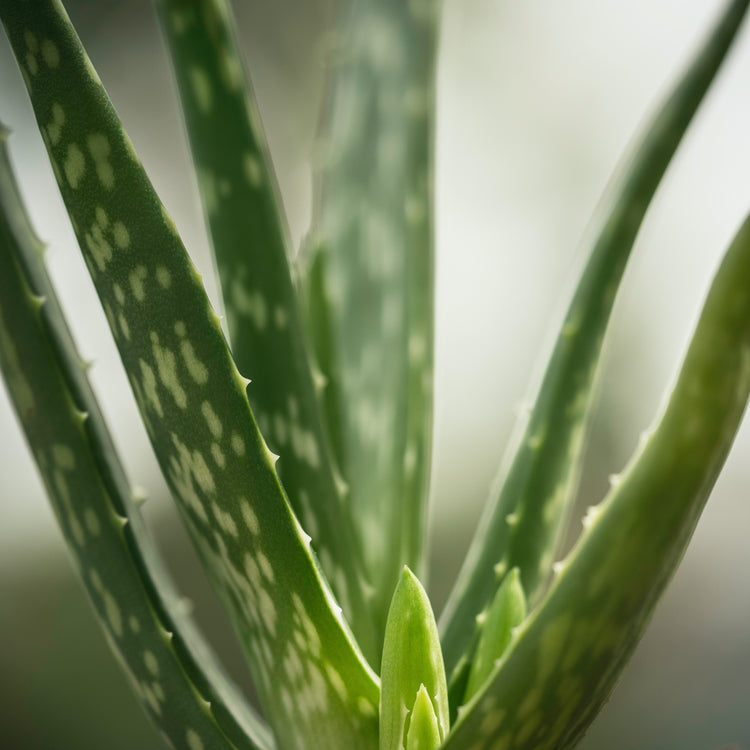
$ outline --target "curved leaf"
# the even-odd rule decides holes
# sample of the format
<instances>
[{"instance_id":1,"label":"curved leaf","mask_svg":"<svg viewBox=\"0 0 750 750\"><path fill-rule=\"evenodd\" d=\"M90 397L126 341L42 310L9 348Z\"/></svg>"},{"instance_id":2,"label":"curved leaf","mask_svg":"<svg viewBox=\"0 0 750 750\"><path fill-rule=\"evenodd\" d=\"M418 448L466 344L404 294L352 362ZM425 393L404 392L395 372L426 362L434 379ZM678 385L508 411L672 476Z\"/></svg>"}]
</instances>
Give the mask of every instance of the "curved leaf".
<instances>
[{"instance_id":1,"label":"curved leaf","mask_svg":"<svg viewBox=\"0 0 750 750\"><path fill-rule=\"evenodd\" d=\"M129 677L138 698L152 721L175 747L230 748L269 750L274 744L266 727L229 683L193 625L177 611L178 598L160 564L130 496L129 487L94 398L42 262L42 244L33 233L10 168L4 132L0 124L0 361L16 411L38 466L74 562L115 655Z\"/></svg>"},{"instance_id":2,"label":"curved leaf","mask_svg":"<svg viewBox=\"0 0 750 750\"><path fill-rule=\"evenodd\" d=\"M732 0L714 30L648 126L611 187L598 219L590 256L563 323L534 405L517 446L512 446L511 461L504 461L489 503L483 515L463 567L441 619L442 642L448 673L452 672L472 643L475 617L486 608L496 589L498 579L514 566L520 569L523 586L531 606L537 602L551 568L564 513L577 487L585 431L593 397L602 342L625 266L647 208L694 114L721 65L747 9L749 0Z\"/></svg>"},{"instance_id":3,"label":"curved leaf","mask_svg":"<svg viewBox=\"0 0 750 750\"><path fill-rule=\"evenodd\" d=\"M306 537L290 508L274 468L275 461L258 430L245 394L246 381L238 372L201 284L171 221L153 189L61 5L54 0L27 4L1 1L0 12L28 88L66 206L107 316L156 455L194 542L231 617L249 661L263 709L282 746L296 746L313 738L318 747L373 748L377 742L378 684L352 637L317 567ZM35 63L29 66L32 42L40 47Z\"/></svg>"},{"instance_id":4,"label":"curved leaf","mask_svg":"<svg viewBox=\"0 0 750 750\"><path fill-rule=\"evenodd\" d=\"M575 745L606 699L644 629L656 603L680 561L732 443L750 392L750 218L741 228L716 275L675 386L657 426L645 434L640 447L603 503L589 510L582 539L559 567L559 575L544 600L526 621L488 683L460 713L444 750L472 747L481 750L511 747L515 750L567 750Z\"/></svg>"},{"instance_id":5,"label":"curved leaf","mask_svg":"<svg viewBox=\"0 0 750 750\"><path fill-rule=\"evenodd\" d=\"M246 80L235 40L230 8L224 0L160 0L155 4L173 62L204 210L218 268L234 359L241 371L253 380L247 394L262 432L271 449L281 457L277 467L293 509L312 539L312 545L358 640L371 660L378 652L365 584L361 552L348 506L344 504L333 474L289 268L290 244L282 227L281 204L255 98Z\"/></svg>"}]
</instances>

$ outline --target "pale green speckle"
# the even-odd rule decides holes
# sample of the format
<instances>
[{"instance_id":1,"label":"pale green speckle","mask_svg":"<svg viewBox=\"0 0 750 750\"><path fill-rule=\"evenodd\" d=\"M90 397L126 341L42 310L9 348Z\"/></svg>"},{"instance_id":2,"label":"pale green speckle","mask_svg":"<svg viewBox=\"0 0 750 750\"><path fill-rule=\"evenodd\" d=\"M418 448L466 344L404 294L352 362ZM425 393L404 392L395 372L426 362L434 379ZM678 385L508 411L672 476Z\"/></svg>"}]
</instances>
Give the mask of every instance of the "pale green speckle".
<instances>
[{"instance_id":1,"label":"pale green speckle","mask_svg":"<svg viewBox=\"0 0 750 750\"><path fill-rule=\"evenodd\" d=\"M129 275L129 281L132 292L137 301L142 302L145 298L145 291L144 282L147 276L147 269L142 265L138 265Z\"/></svg>"},{"instance_id":2,"label":"pale green speckle","mask_svg":"<svg viewBox=\"0 0 750 750\"><path fill-rule=\"evenodd\" d=\"M263 172L261 164L257 157L253 154L249 152L245 152L243 159L243 167L245 178L251 187L258 188L263 184Z\"/></svg>"},{"instance_id":3,"label":"pale green speckle","mask_svg":"<svg viewBox=\"0 0 750 750\"><path fill-rule=\"evenodd\" d=\"M125 316L122 312L119 312L117 317L119 326L122 333L124 337L127 341L130 341L130 330L129 325Z\"/></svg>"},{"instance_id":4,"label":"pale green speckle","mask_svg":"<svg viewBox=\"0 0 750 750\"><path fill-rule=\"evenodd\" d=\"M226 461L224 454L221 448L218 443L212 443L211 447L211 451L214 461L218 467L223 469L225 467Z\"/></svg>"},{"instance_id":5,"label":"pale green speckle","mask_svg":"<svg viewBox=\"0 0 750 750\"><path fill-rule=\"evenodd\" d=\"M189 728L186 732L186 740L189 750L204 750L204 746L203 742L200 737L195 730Z\"/></svg>"},{"instance_id":6,"label":"pale green speckle","mask_svg":"<svg viewBox=\"0 0 750 750\"><path fill-rule=\"evenodd\" d=\"M188 340L183 338L180 342L180 351L181 355L189 374L196 384L201 385L205 385L208 381L208 370L204 363L199 360L196 355L192 343Z\"/></svg>"},{"instance_id":7,"label":"pale green speckle","mask_svg":"<svg viewBox=\"0 0 750 750\"><path fill-rule=\"evenodd\" d=\"M220 420L216 414L210 402L204 401L201 405L201 412L205 419L211 433L216 439L220 439L223 432L223 426Z\"/></svg>"},{"instance_id":8,"label":"pale green speckle","mask_svg":"<svg viewBox=\"0 0 750 750\"><path fill-rule=\"evenodd\" d=\"M260 533L260 525L257 516L247 500L243 499L241 502L240 507L244 522L251 533L256 536Z\"/></svg>"},{"instance_id":9,"label":"pale green speckle","mask_svg":"<svg viewBox=\"0 0 750 750\"><path fill-rule=\"evenodd\" d=\"M159 285L165 290L170 288L171 284L171 275L168 269L164 266L158 266L156 269L156 278Z\"/></svg>"},{"instance_id":10,"label":"pale green speckle","mask_svg":"<svg viewBox=\"0 0 750 750\"><path fill-rule=\"evenodd\" d=\"M130 244L130 236L128 230L120 220L114 222L113 227L113 238L118 248L123 249L127 249Z\"/></svg>"},{"instance_id":11,"label":"pale green speckle","mask_svg":"<svg viewBox=\"0 0 750 750\"><path fill-rule=\"evenodd\" d=\"M149 673L156 677L159 673L159 666L158 661L156 657L152 651L146 650L143 655L144 664Z\"/></svg>"},{"instance_id":12,"label":"pale green speckle","mask_svg":"<svg viewBox=\"0 0 750 750\"><path fill-rule=\"evenodd\" d=\"M72 471L75 467L75 458L72 450L66 445L57 443L52 446L52 457L53 461L58 468L67 471Z\"/></svg>"},{"instance_id":13,"label":"pale green speckle","mask_svg":"<svg viewBox=\"0 0 750 750\"><path fill-rule=\"evenodd\" d=\"M99 519L93 508L87 508L84 512L83 516L85 525L89 532L94 537L98 537L101 531L101 527Z\"/></svg>"},{"instance_id":14,"label":"pale green speckle","mask_svg":"<svg viewBox=\"0 0 750 750\"><path fill-rule=\"evenodd\" d=\"M109 161L109 157L111 149L108 139L103 133L95 133L87 136L87 146L95 165L96 172L100 182L105 189L110 190L114 187L115 182L113 169Z\"/></svg>"},{"instance_id":15,"label":"pale green speckle","mask_svg":"<svg viewBox=\"0 0 750 750\"><path fill-rule=\"evenodd\" d=\"M31 52L35 53L39 51L39 43L34 33L29 29L24 30L24 40L27 47Z\"/></svg>"},{"instance_id":16,"label":"pale green speckle","mask_svg":"<svg viewBox=\"0 0 750 750\"><path fill-rule=\"evenodd\" d=\"M281 306L277 306L274 311L274 320L278 328L282 330L286 328L287 324L287 314L285 309Z\"/></svg>"},{"instance_id":17,"label":"pale green speckle","mask_svg":"<svg viewBox=\"0 0 750 750\"><path fill-rule=\"evenodd\" d=\"M55 146L59 144L61 137L63 127L65 123L65 114L61 105L57 102L52 105L51 114L52 112L52 120L47 126L47 134L51 144Z\"/></svg>"},{"instance_id":18,"label":"pale green speckle","mask_svg":"<svg viewBox=\"0 0 750 750\"><path fill-rule=\"evenodd\" d=\"M245 453L245 444L243 439L238 433L234 432L231 437L231 445L232 449L237 456L243 456Z\"/></svg>"},{"instance_id":19,"label":"pale green speckle","mask_svg":"<svg viewBox=\"0 0 750 750\"><path fill-rule=\"evenodd\" d=\"M49 39L45 39L42 43L41 48L42 57L49 68L55 69L59 66L60 58L59 51L53 41Z\"/></svg>"},{"instance_id":20,"label":"pale green speckle","mask_svg":"<svg viewBox=\"0 0 750 750\"><path fill-rule=\"evenodd\" d=\"M192 66L188 72L191 84L198 108L204 114L209 114L213 105L213 94L211 81L205 70L197 66Z\"/></svg>"},{"instance_id":21,"label":"pale green speckle","mask_svg":"<svg viewBox=\"0 0 750 750\"><path fill-rule=\"evenodd\" d=\"M38 63L36 57L32 52L28 52L26 56L26 67L28 71L31 76L35 76L38 72L39 68Z\"/></svg>"},{"instance_id":22,"label":"pale green speckle","mask_svg":"<svg viewBox=\"0 0 750 750\"><path fill-rule=\"evenodd\" d=\"M141 371L143 390L148 405L150 405L160 418L163 416L163 410L157 390L157 383L155 375L150 365L142 359L139 362Z\"/></svg>"},{"instance_id":23,"label":"pale green speckle","mask_svg":"<svg viewBox=\"0 0 750 750\"><path fill-rule=\"evenodd\" d=\"M240 91L243 84L243 73L241 64L238 58L226 49L222 49L219 54L220 75L224 86L230 91Z\"/></svg>"},{"instance_id":24,"label":"pale green speckle","mask_svg":"<svg viewBox=\"0 0 750 750\"><path fill-rule=\"evenodd\" d=\"M125 294L122 288L118 283L114 283L112 288L115 299L119 305L123 305L125 301Z\"/></svg>"},{"instance_id":25,"label":"pale green speckle","mask_svg":"<svg viewBox=\"0 0 750 750\"><path fill-rule=\"evenodd\" d=\"M77 189L84 175L86 166L83 154L76 144L72 143L68 145L65 158L63 164L63 169L68 183L72 189Z\"/></svg>"},{"instance_id":26,"label":"pale green speckle","mask_svg":"<svg viewBox=\"0 0 750 750\"><path fill-rule=\"evenodd\" d=\"M161 345L158 336L153 330L150 335L152 346L152 351L160 382L172 396L177 406L184 410L187 406L187 396L181 384L177 372L175 353Z\"/></svg>"},{"instance_id":27,"label":"pale green speckle","mask_svg":"<svg viewBox=\"0 0 750 750\"><path fill-rule=\"evenodd\" d=\"M123 633L123 628L122 617L119 605L114 597L108 590L104 590L102 594L106 617L112 631L116 636L121 637Z\"/></svg>"}]
</instances>

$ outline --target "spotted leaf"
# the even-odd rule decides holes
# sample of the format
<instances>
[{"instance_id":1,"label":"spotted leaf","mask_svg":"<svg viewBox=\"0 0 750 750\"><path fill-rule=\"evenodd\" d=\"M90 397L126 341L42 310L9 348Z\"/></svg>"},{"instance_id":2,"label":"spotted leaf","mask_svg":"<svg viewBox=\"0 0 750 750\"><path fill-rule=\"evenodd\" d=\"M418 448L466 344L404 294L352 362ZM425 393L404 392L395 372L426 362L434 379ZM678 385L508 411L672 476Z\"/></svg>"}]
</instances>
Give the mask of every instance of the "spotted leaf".
<instances>
[{"instance_id":1,"label":"spotted leaf","mask_svg":"<svg viewBox=\"0 0 750 750\"><path fill-rule=\"evenodd\" d=\"M602 504L589 510L583 534L576 547L558 567L559 575L539 607L531 614L489 680L462 711L444 748L448 750L470 747L480 750L511 747L517 750L568 750L579 740L606 699L644 629L658 599L680 561L737 430L750 392L750 223L748 217L733 242L715 278L675 386L657 426L645 434L638 450Z\"/></svg>"},{"instance_id":2,"label":"spotted leaf","mask_svg":"<svg viewBox=\"0 0 750 750\"><path fill-rule=\"evenodd\" d=\"M242 748L248 750L270 750L274 745L267 729L227 680L197 631L178 609L178 597L164 571L131 498L129 487L42 262L42 244L33 232L12 175L3 130L0 125L0 361L10 395L47 490L73 560L109 642L151 720L175 748Z\"/></svg>"},{"instance_id":3,"label":"spotted leaf","mask_svg":"<svg viewBox=\"0 0 750 750\"><path fill-rule=\"evenodd\" d=\"M372 748L377 742L378 684L351 635L316 564L308 539L290 508L275 469L275 458L260 435L245 393L247 382L237 370L200 279L189 259L172 222L153 189L61 5L54 0L28 4L2 1L0 14L24 76L64 201L107 317L158 460L190 534L238 634L256 684L263 710L282 747L306 746ZM30 41L51 52L32 71L27 62ZM63 124L51 134L49 122Z\"/></svg>"},{"instance_id":4,"label":"spotted leaf","mask_svg":"<svg viewBox=\"0 0 750 750\"><path fill-rule=\"evenodd\" d=\"M433 304L432 148L438 0L416 2L351 0L341 4L339 26L333 47L317 166L312 228L301 265L307 314L317 359L327 383L323 396L327 425L360 527L367 568L373 583L381 633L392 592L404 563L423 575L425 511L430 467L432 420Z\"/></svg>"},{"instance_id":5,"label":"spotted leaf","mask_svg":"<svg viewBox=\"0 0 750 750\"><path fill-rule=\"evenodd\" d=\"M328 451L289 266L290 249L270 159L255 98L247 82L235 40L231 10L225 0L161 0L156 5L173 62L205 214L218 267L233 354L240 370L252 379L247 394L265 440L280 459L277 466L292 507L312 540L313 547L359 642L371 659L378 653L360 551L349 506L342 502Z\"/></svg>"},{"instance_id":6,"label":"spotted leaf","mask_svg":"<svg viewBox=\"0 0 750 750\"><path fill-rule=\"evenodd\" d=\"M517 432L521 442L511 447L512 460L504 462L463 568L440 620L446 666L450 676L474 641L474 620L494 596L498 582L512 567L520 568L523 587L532 606L538 601L551 566L564 515L577 486L586 427L593 398L603 338L618 289L633 243L654 193L697 108L715 76L747 10L748 0L735 0L729 4L711 35L662 105L622 169L602 207L588 261L566 315L527 423Z\"/></svg>"}]
</instances>

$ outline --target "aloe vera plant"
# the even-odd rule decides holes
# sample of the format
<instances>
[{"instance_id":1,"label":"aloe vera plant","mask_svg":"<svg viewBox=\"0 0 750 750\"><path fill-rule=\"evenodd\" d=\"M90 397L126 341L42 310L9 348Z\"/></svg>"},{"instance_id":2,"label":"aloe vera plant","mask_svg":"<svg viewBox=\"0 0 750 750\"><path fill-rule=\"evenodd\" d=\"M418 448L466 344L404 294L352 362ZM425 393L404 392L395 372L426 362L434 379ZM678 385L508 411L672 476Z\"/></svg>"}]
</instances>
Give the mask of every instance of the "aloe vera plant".
<instances>
[{"instance_id":1,"label":"aloe vera plant","mask_svg":"<svg viewBox=\"0 0 750 750\"><path fill-rule=\"evenodd\" d=\"M0 362L12 401L78 571L111 646L147 713L171 746L182 748L452 750L569 749L579 740L608 696L688 543L739 425L750 391L750 218L741 226L716 273L679 374L662 411L604 500L588 510L577 545L558 561L561 538L573 503L607 324L636 235L667 167L741 25L749 0L732 0L623 163L597 219L589 254L531 409L503 463L461 572L438 622L419 579L424 577L432 427L433 305L433 164L436 57L440 11L437 0L342 0L323 116L311 230L298 257L291 243L255 98L237 46L230 7L222 0L154 0L173 66L221 288L223 310L216 312L59 0L0 0L0 16L18 62L61 193L153 447L182 519L238 637L257 691L260 710L249 705L229 680L185 612L153 546L45 267L44 248L31 226L11 169L7 129L0 130Z\"/></svg>"}]
</instances>

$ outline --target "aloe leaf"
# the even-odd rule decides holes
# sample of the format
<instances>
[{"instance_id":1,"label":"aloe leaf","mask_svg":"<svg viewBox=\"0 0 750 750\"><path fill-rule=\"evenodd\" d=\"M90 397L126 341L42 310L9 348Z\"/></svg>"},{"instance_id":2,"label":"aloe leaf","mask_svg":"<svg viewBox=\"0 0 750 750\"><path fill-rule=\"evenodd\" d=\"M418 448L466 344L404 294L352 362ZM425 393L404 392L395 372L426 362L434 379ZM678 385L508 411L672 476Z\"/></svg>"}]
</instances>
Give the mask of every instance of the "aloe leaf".
<instances>
[{"instance_id":1,"label":"aloe leaf","mask_svg":"<svg viewBox=\"0 0 750 750\"><path fill-rule=\"evenodd\" d=\"M415 2L354 0L342 4L340 29L334 45L315 186L312 229L301 262L302 284L317 361L327 382L323 400L328 429L344 479L349 485L354 516L360 521L366 566L372 581L382 628L390 597L404 563L423 576L425 511L430 467L432 420L433 304L432 158L435 58L439 1L431 0Z\"/></svg>"},{"instance_id":2,"label":"aloe leaf","mask_svg":"<svg viewBox=\"0 0 750 750\"><path fill-rule=\"evenodd\" d=\"M493 671L495 665L511 642L515 630L523 621L527 614L525 597L518 569L514 568L503 580L488 610L481 619L481 634L472 662L465 694L464 703L469 701Z\"/></svg>"},{"instance_id":3,"label":"aloe leaf","mask_svg":"<svg viewBox=\"0 0 750 750\"><path fill-rule=\"evenodd\" d=\"M462 569L440 621L446 667L450 676L472 642L475 617L487 607L502 576L513 567L520 568L523 587L532 607L538 600L551 566L563 516L576 489L582 457L584 435L591 406L604 334L631 248L652 197L697 108L717 72L747 10L748 0L731 1L709 38L654 116L612 185L597 222L589 259L566 315L526 426L517 433L522 437L504 463Z\"/></svg>"},{"instance_id":4,"label":"aloe leaf","mask_svg":"<svg viewBox=\"0 0 750 750\"><path fill-rule=\"evenodd\" d=\"M246 380L238 373L202 285L171 221L153 189L61 5L53 0L28 4L2 1L0 14L24 75L64 200L104 309L157 457L197 549L232 620L248 659L264 711L282 747L306 746L372 748L377 742L378 684L351 635L316 564L307 538L290 508L274 467L275 459L258 431L245 394Z\"/></svg>"},{"instance_id":5,"label":"aloe leaf","mask_svg":"<svg viewBox=\"0 0 750 750\"><path fill-rule=\"evenodd\" d=\"M750 392L750 217L735 238L713 282L675 386L657 426L645 433L638 450L602 504L589 510L581 539L567 558L558 565L559 574L540 606L529 616L490 679L460 714L444 749L512 747L516 750L566 750L574 745L608 697L616 679L640 637L658 599L678 565L732 443Z\"/></svg>"},{"instance_id":6,"label":"aloe leaf","mask_svg":"<svg viewBox=\"0 0 750 750\"><path fill-rule=\"evenodd\" d=\"M408 727L405 746L406 750L437 750L441 742L438 720L433 707L431 699L423 683L419 689L418 693L409 717Z\"/></svg>"},{"instance_id":7,"label":"aloe leaf","mask_svg":"<svg viewBox=\"0 0 750 750\"><path fill-rule=\"evenodd\" d=\"M228 682L193 625L177 611L178 598L158 559L130 495L130 491L43 265L42 245L31 228L12 174L5 143L6 133L0 124L0 360L12 400L43 479L70 552L111 647L129 677L139 701L158 729L177 747L244 748L248 750L270 750L274 745L267 728Z\"/></svg>"},{"instance_id":8,"label":"aloe leaf","mask_svg":"<svg viewBox=\"0 0 750 750\"><path fill-rule=\"evenodd\" d=\"M445 674L436 623L428 597L417 577L405 566L393 596L387 619L381 671L380 731L380 750L402 750L407 740L410 716L417 707L420 692L424 690L429 697L430 709L435 718L440 742L447 736L449 725L448 696ZM425 729L416 730L412 742L429 730Z\"/></svg>"},{"instance_id":9,"label":"aloe leaf","mask_svg":"<svg viewBox=\"0 0 750 750\"><path fill-rule=\"evenodd\" d=\"M233 355L240 370L252 379L247 396L270 449L281 457L277 466L290 502L302 525L313 536L313 547L361 646L372 659L377 653L373 624L364 595L362 556L348 507L342 502L333 474L289 266L290 249L276 184L255 98L246 79L236 42L230 8L224 0L160 0L155 4L173 62L204 210L218 268Z\"/></svg>"}]
</instances>

